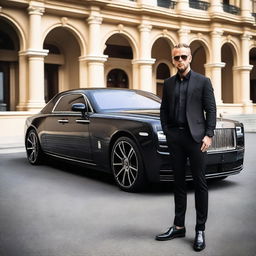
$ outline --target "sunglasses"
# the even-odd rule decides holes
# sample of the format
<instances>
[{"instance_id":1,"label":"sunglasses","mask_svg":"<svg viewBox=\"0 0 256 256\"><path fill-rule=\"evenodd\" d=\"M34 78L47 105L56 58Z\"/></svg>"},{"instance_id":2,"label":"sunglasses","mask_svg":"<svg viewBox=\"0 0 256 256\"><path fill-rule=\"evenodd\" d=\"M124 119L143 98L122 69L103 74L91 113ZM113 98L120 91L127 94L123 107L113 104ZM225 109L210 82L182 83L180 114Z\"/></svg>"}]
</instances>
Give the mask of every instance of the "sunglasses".
<instances>
[{"instance_id":1,"label":"sunglasses","mask_svg":"<svg viewBox=\"0 0 256 256\"><path fill-rule=\"evenodd\" d=\"M188 56L189 55L177 55L179 56L175 56L172 58L176 61L179 61L180 59L180 58L185 61L187 60Z\"/></svg>"}]
</instances>

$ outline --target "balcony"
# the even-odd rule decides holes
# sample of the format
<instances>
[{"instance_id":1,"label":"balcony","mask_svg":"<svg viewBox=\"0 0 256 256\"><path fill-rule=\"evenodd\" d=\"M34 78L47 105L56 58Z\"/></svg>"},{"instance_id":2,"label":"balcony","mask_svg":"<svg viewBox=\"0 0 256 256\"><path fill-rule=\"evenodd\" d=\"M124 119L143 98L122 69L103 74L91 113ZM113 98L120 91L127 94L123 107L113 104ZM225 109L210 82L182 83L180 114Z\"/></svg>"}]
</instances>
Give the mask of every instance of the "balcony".
<instances>
[{"instance_id":1,"label":"balcony","mask_svg":"<svg viewBox=\"0 0 256 256\"><path fill-rule=\"evenodd\" d=\"M231 14L238 15L239 15L241 10L240 9L239 7L232 5L227 4L223 4L223 11Z\"/></svg>"},{"instance_id":2,"label":"balcony","mask_svg":"<svg viewBox=\"0 0 256 256\"><path fill-rule=\"evenodd\" d=\"M168 0L157 0L157 6L161 7L174 9L176 4L176 1Z\"/></svg>"},{"instance_id":3,"label":"balcony","mask_svg":"<svg viewBox=\"0 0 256 256\"><path fill-rule=\"evenodd\" d=\"M202 10L207 11L210 5L208 2L195 0L189 0L189 7L192 8Z\"/></svg>"}]
</instances>

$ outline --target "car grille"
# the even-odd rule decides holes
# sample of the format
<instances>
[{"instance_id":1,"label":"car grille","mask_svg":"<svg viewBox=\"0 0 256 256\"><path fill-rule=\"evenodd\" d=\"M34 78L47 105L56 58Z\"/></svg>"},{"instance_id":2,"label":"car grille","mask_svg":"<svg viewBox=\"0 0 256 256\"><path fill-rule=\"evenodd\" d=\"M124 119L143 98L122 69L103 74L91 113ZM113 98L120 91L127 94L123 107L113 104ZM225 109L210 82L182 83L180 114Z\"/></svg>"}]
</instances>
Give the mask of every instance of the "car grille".
<instances>
[{"instance_id":1,"label":"car grille","mask_svg":"<svg viewBox=\"0 0 256 256\"><path fill-rule=\"evenodd\" d=\"M216 129L214 135L212 145L209 147L208 152L219 151L226 150L230 150L235 149L236 145L235 140L235 130L232 128L225 128L221 129Z\"/></svg>"}]
</instances>

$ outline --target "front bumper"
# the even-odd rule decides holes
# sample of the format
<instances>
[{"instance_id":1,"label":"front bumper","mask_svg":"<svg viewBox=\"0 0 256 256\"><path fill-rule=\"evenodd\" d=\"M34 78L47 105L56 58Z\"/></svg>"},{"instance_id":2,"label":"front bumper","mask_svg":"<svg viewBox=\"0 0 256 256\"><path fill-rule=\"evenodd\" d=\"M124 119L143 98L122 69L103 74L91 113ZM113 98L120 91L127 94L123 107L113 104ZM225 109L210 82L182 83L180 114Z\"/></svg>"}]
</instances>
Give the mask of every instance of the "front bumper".
<instances>
[{"instance_id":1,"label":"front bumper","mask_svg":"<svg viewBox=\"0 0 256 256\"><path fill-rule=\"evenodd\" d=\"M243 169L244 151L244 147L239 149L231 150L230 151L212 152L208 153L207 157L206 178L208 179L212 178L225 177L231 175L238 174ZM173 171L170 163L172 156L164 152L158 152L160 160L159 177L159 181L173 181L174 179ZM192 180L192 176L189 162L189 160L186 165L186 180Z\"/></svg>"}]
</instances>

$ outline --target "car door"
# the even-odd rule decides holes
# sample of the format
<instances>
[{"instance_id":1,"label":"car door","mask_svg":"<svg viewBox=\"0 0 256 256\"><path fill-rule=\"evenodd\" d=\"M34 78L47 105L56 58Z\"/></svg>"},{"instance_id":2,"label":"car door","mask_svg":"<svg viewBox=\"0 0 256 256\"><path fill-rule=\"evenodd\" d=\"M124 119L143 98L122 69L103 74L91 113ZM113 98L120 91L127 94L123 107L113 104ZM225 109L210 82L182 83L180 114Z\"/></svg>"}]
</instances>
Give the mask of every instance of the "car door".
<instances>
[{"instance_id":1,"label":"car door","mask_svg":"<svg viewBox=\"0 0 256 256\"><path fill-rule=\"evenodd\" d=\"M85 97L82 94L74 93L72 94L63 95L57 102L50 116L48 116L45 125L45 129L46 147L48 152L61 156L74 159L90 162L92 161L92 155L89 129L90 121L81 115L83 114L76 112L72 111L72 105L75 103L80 103L87 104Z\"/></svg>"}]
</instances>

